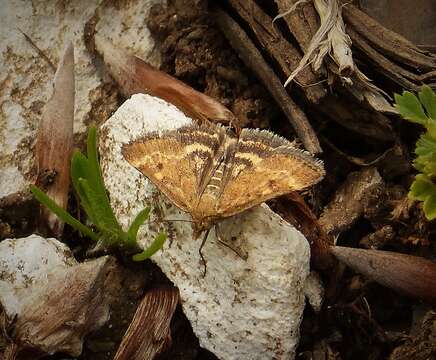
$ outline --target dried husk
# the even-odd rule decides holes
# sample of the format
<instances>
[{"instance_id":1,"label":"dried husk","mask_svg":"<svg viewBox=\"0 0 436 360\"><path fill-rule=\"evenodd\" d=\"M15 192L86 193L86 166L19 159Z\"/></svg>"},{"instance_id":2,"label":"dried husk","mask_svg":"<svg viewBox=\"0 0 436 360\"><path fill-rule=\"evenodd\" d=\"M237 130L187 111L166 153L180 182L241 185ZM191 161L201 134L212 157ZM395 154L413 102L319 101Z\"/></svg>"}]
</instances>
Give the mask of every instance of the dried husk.
<instances>
[{"instance_id":1,"label":"dried husk","mask_svg":"<svg viewBox=\"0 0 436 360\"><path fill-rule=\"evenodd\" d=\"M38 167L38 175L36 184L44 189L47 195L55 201L61 208L66 209L70 182L70 163L73 141L74 100L75 96L74 71L74 51L72 43L69 43L59 64L54 80L53 95L45 106L39 126L36 145L36 155ZM39 231L58 237L62 234L64 223L46 207L41 206L38 222Z\"/></svg>"},{"instance_id":2,"label":"dried husk","mask_svg":"<svg viewBox=\"0 0 436 360\"><path fill-rule=\"evenodd\" d=\"M109 305L108 288L111 284L111 276L116 266L114 258L107 256L78 264L66 246L54 239L47 239L33 235L26 238L16 239L7 239L0 243L0 272L4 275L0 281L0 299L4 312L9 336L11 343L7 351L16 354L27 352L34 354L33 358L60 352L79 357L82 350L83 339L86 334L99 328L109 319Z\"/></svg>"}]
</instances>

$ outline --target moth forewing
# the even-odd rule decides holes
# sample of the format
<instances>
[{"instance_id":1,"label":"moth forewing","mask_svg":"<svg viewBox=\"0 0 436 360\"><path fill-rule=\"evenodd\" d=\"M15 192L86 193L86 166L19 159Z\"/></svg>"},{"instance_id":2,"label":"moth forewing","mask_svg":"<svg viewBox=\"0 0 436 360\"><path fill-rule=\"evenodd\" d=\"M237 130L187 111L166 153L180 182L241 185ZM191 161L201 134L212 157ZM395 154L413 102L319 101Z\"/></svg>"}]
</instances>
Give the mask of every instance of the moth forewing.
<instances>
[{"instance_id":1,"label":"moth forewing","mask_svg":"<svg viewBox=\"0 0 436 360\"><path fill-rule=\"evenodd\" d=\"M257 205L271 198L310 186L321 180L324 175L323 163L295 147L289 141L265 130L243 129L239 138L229 135L223 127L207 124L191 124L176 130L160 133L150 133L145 137L123 146L122 152L126 160L153 182L176 206L190 213L193 219L195 232L206 230L221 218L229 217Z\"/></svg>"}]
</instances>

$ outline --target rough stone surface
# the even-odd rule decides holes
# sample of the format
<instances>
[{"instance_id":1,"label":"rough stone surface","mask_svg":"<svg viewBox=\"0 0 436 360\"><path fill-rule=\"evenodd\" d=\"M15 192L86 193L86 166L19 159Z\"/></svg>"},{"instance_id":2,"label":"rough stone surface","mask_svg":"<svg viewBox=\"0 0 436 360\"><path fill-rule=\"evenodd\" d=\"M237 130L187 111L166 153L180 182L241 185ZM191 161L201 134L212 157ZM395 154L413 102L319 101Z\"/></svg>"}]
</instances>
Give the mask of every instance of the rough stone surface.
<instances>
[{"instance_id":1,"label":"rough stone surface","mask_svg":"<svg viewBox=\"0 0 436 360\"><path fill-rule=\"evenodd\" d=\"M0 244L0 303L7 316L5 326L9 326L8 320L14 323L14 340L19 347L35 348L44 353L50 354L61 352L77 357L82 351L83 339L86 334L99 328L109 319L109 307L110 297L106 294L110 283L108 279L115 266L114 258L106 256L80 263L75 260L69 248L55 239L46 239L36 235L24 238L3 240Z\"/></svg>"},{"instance_id":2,"label":"rough stone surface","mask_svg":"<svg viewBox=\"0 0 436 360\"><path fill-rule=\"evenodd\" d=\"M33 180L35 175L33 154L34 140L43 107L51 94L54 71L25 38L19 29L26 33L51 61L56 66L68 41L73 41L75 49L75 74L76 80L75 133L84 132L87 123L92 121L99 122L104 121L117 106L116 91L111 85L111 81L104 71L97 72L91 55L85 47L85 26L92 18L96 21L95 30L115 45L133 52L153 63L157 62L156 56L152 55L153 42L145 25L146 16L150 8L157 0L138 0L117 2L113 5L109 2L102 2L98 0L78 0L70 2L37 0L33 1L0 0L0 107L0 198L21 191Z\"/></svg>"},{"instance_id":3,"label":"rough stone surface","mask_svg":"<svg viewBox=\"0 0 436 360\"><path fill-rule=\"evenodd\" d=\"M142 208L150 204L153 208L152 217L141 229L139 236L140 243L145 246L151 242L160 228L165 227L170 236L163 249L153 256L153 260L179 289L184 312L190 321L201 345L214 353L221 359L289 359L293 357L299 336L299 327L304 307L304 283L309 271L309 246L303 235L264 205L257 207L219 223L218 230L221 239L247 259L240 257L231 249L217 242L214 230L210 234L203 251L207 264L207 275L203 278L203 268L198 252L200 240L193 240L191 225L186 222L162 222L161 219L190 220L189 215L177 209L141 174L124 159L121 153L121 145L151 132L177 128L192 121L173 106L157 98L139 94L126 101L104 125L100 134L100 151L104 179L116 215L125 228Z\"/></svg>"}]
</instances>

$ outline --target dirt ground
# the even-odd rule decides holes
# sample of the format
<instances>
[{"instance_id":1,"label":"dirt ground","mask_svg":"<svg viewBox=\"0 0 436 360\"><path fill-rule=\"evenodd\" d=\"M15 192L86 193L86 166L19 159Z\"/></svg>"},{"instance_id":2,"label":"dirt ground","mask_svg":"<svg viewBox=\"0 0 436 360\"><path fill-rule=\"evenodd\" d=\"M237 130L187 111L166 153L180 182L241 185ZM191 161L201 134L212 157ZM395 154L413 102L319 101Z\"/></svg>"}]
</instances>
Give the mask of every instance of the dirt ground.
<instances>
[{"instance_id":1,"label":"dirt ground","mask_svg":"<svg viewBox=\"0 0 436 360\"><path fill-rule=\"evenodd\" d=\"M318 215L349 175L364 168L356 159L373 159L390 148L396 155L373 165L381 175L384 184L377 195L366 199L363 215L357 219L351 227L338 235L337 245L382 249L421 256L431 259L435 258L435 224L426 221L420 205L407 202L407 193L414 174L410 162L415 142L421 129L397 118L392 124L394 135L390 141L382 141L352 132L344 127L326 120L315 105L307 109L313 126L321 140L327 176L312 192L303 194ZM334 275L320 273L327 287L325 304L320 312L315 313L308 305L305 310L297 359L436 359L436 314L428 304L400 295L340 265ZM265 88L251 71L247 69L216 26L205 3L192 0L190 5L185 0L182 7L178 1L170 2L169 7L154 6L150 14L148 25L161 50L162 64L161 69L226 105L239 119L243 127L267 128L291 140L295 135L291 126ZM83 353L79 359L111 359L131 319L144 291L150 288L170 283L160 271L149 261L142 263L127 262L120 257L124 271L116 276L123 291L119 292L109 323L100 331L87 337ZM179 307L171 323L172 345L159 359L185 360L204 359L217 359L214 355L201 348L186 318ZM29 214L23 211L24 216L21 222L13 222L14 214L2 214L2 238L12 233L23 236L32 228L26 218ZM68 227L64 238L67 242L74 237ZM65 359L61 354L46 359ZM84 253L83 248L75 248L79 256Z\"/></svg>"}]
</instances>

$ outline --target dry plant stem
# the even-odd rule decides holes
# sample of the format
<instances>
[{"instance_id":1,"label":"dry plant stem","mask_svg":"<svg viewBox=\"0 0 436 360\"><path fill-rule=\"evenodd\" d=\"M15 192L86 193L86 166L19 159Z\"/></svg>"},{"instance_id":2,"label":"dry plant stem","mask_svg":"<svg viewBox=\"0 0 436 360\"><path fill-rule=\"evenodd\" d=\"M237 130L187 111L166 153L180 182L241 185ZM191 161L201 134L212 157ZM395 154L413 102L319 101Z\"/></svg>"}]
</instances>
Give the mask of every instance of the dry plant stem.
<instances>
[{"instance_id":1,"label":"dry plant stem","mask_svg":"<svg viewBox=\"0 0 436 360\"><path fill-rule=\"evenodd\" d=\"M309 45L305 50L305 53L298 66L291 74L285 82L285 86L290 83L301 70L308 65L311 64L315 72L319 71L326 55L330 55L338 66L338 75L347 77L354 72L354 64L350 47L352 42L349 37L345 32L345 27L342 19L341 10L336 0L314 0L314 3L320 17L321 22L319 28L312 38Z\"/></svg>"},{"instance_id":2,"label":"dry plant stem","mask_svg":"<svg viewBox=\"0 0 436 360\"><path fill-rule=\"evenodd\" d=\"M279 79L271 69L253 43L241 28L231 17L221 10L218 10L216 18L219 26L230 43L245 63L260 79L265 86L270 92L287 117L305 147L310 153L314 154L322 152L318 139L305 114L293 101L283 87Z\"/></svg>"},{"instance_id":3,"label":"dry plant stem","mask_svg":"<svg viewBox=\"0 0 436 360\"><path fill-rule=\"evenodd\" d=\"M361 11L353 5L348 3L343 8L343 15L347 28L350 27L366 39L369 44L381 53L393 59L397 62L414 68L419 72L427 72L436 69L436 56L427 54L420 50L412 43L393 31L387 29L372 18Z\"/></svg>"},{"instance_id":4,"label":"dry plant stem","mask_svg":"<svg viewBox=\"0 0 436 360\"><path fill-rule=\"evenodd\" d=\"M397 114L397 112L393 106L388 102L386 98L389 98L389 95L381 89L373 84L369 78L355 65L355 70L353 75L351 78L352 84L346 83L345 82L345 86L350 93L357 99L361 102L365 101L377 112L381 112L389 114Z\"/></svg>"},{"instance_id":5,"label":"dry plant stem","mask_svg":"<svg viewBox=\"0 0 436 360\"><path fill-rule=\"evenodd\" d=\"M0 359L5 360L13 360L17 359L19 351L19 347L17 344L13 343L9 343L2 354L0 352Z\"/></svg>"},{"instance_id":6,"label":"dry plant stem","mask_svg":"<svg viewBox=\"0 0 436 360\"><path fill-rule=\"evenodd\" d=\"M252 0L229 0L230 4L244 21L248 23L260 44L264 47L271 57L277 62L285 76L287 77L291 74L293 69L297 67L302 57L300 51L287 41L278 30L273 27L271 18ZM319 80L312 71L310 67L305 67L296 77L296 82L301 88L308 100L313 103L317 103L327 92L321 84L317 84Z\"/></svg>"},{"instance_id":7,"label":"dry plant stem","mask_svg":"<svg viewBox=\"0 0 436 360\"><path fill-rule=\"evenodd\" d=\"M398 253L376 250L368 250L334 246L329 249L338 259L357 271L385 286L416 298L423 299L433 304L436 304L436 264L429 260L422 258Z\"/></svg>"},{"instance_id":8,"label":"dry plant stem","mask_svg":"<svg viewBox=\"0 0 436 360\"><path fill-rule=\"evenodd\" d=\"M322 26L324 21L331 24L327 27L330 29L327 34L327 38L328 46L325 46L327 53L332 52L332 56L338 66L340 75L348 76L354 72L354 62L352 57L351 44L351 40L345 31L345 26L342 18L341 7L338 3L338 0L314 0L315 7L320 17Z\"/></svg>"},{"instance_id":9,"label":"dry plant stem","mask_svg":"<svg viewBox=\"0 0 436 360\"><path fill-rule=\"evenodd\" d=\"M39 126L36 145L36 154L38 169L37 185L45 189L47 194L51 198L61 207L65 209L67 205L70 180L70 162L73 140L74 100L75 96L74 71L74 50L71 42L67 47L55 75L53 95L45 106ZM43 232L47 231L57 237L61 236L64 223L46 208L41 206L38 225Z\"/></svg>"},{"instance_id":10,"label":"dry plant stem","mask_svg":"<svg viewBox=\"0 0 436 360\"><path fill-rule=\"evenodd\" d=\"M347 31L352 40L354 45L368 57L369 61L373 62L378 69L379 73L388 78L403 88L413 91L417 91L421 81L418 76L391 61L382 55L369 45L363 37L351 28L348 28ZM409 80L414 80L417 84L416 84Z\"/></svg>"},{"instance_id":11,"label":"dry plant stem","mask_svg":"<svg viewBox=\"0 0 436 360\"><path fill-rule=\"evenodd\" d=\"M122 93L127 97L137 93L143 93L158 97L176 106L190 117L203 121L221 122L227 124L231 123L237 127L237 120L230 110L212 98L195 90L189 86L169 75L156 69L141 59L113 46L110 42L99 36L95 36L95 42L97 51L101 54L112 76L120 86Z\"/></svg>"},{"instance_id":12,"label":"dry plant stem","mask_svg":"<svg viewBox=\"0 0 436 360\"><path fill-rule=\"evenodd\" d=\"M284 17L290 31L298 42L302 50L305 52L308 48L312 38L318 29L319 25L319 21L315 9L311 3L306 3L300 5L293 11ZM286 12L293 7L298 0L275 0L280 14Z\"/></svg>"},{"instance_id":13,"label":"dry plant stem","mask_svg":"<svg viewBox=\"0 0 436 360\"><path fill-rule=\"evenodd\" d=\"M162 288L160 289L153 289L146 294L138 307L133 319L126 332L115 356L113 360L132 360L153 359L158 354L162 352L171 342L170 323L179 300L179 294L177 288Z\"/></svg>"}]
</instances>

